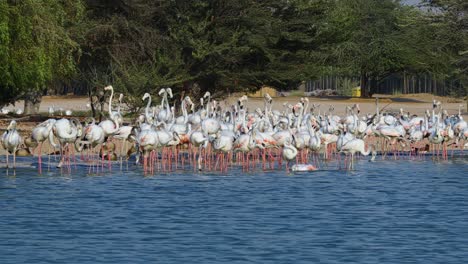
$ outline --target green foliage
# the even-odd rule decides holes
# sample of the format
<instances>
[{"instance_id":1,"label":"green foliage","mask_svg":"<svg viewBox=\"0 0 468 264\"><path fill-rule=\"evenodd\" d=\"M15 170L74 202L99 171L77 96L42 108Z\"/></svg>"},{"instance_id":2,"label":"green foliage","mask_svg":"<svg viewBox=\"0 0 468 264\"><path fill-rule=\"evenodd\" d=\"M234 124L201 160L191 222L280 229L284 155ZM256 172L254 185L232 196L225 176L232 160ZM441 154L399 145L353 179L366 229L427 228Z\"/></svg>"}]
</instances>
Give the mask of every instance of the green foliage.
<instances>
[{"instance_id":1,"label":"green foliage","mask_svg":"<svg viewBox=\"0 0 468 264\"><path fill-rule=\"evenodd\" d=\"M208 0L192 1L180 0L162 1L128 0L111 1L105 0L30 0L14 1L0 0L0 104L42 93L49 84L67 82L87 88L91 97L103 97L103 87L112 83L116 91L126 94L125 100L135 111L142 105L141 96L146 92L156 95L158 88L171 86L177 96L188 95L199 96L207 90L218 96L227 96L230 92L253 91L264 85L270 85L282 90L295 89L300 82L327 74L342 75L344 93L349 90L348 77L360 75L364 97L373 89L368 82L375 84L390 74L404 71L413 75L430 73L441 78L455 78L463 82L462 89L467 86L468 67L467 4L461 0L425 0L426 9L403 5L396 0Z\"/></svg>"},{"instance_id":2,"label":"green foliage","mask_svg":"<svg viewBox=\"0 0 468 264\"><path fill-rule=\"evenodd\" d=\"M395 1L389 0L337 0L330 8L330 14L327 22L323 28L323 34L330 36L327 41L331 44L327 47L328 59L328 63L332 66L337 66L344 75L361 75L361 85L366 84L364 81L370 78L380 79L393 72L400 71L403 67L403 56L401 48L400 29L397 23L398 19L398 15L401 10L401 6ZM367 87L363 87L364 96L366 96Z\"/></svg>"},{"instance_id":3,"label":"green foliage","mask_svg":"<svg viewBox=\"0 0 468 264\"><path fill-rule=\"evenodd\" d=\"M28 94L42 91L52 81L67 77L74 72L76 59L74 57L79 49L77 45L69 36L67 29L80 16L79 12L81 6L80 1L37 0L7 1L1 0L0 5L0 49L1 79L0 88L2 92L0 104L9 103Z\"/></svg>"},{"instance_id":4,"label":"green foliage","mask_svg":"<svg viewBox=\"0 0 468 264\"><path fill-rule=\"evenodd\" d=\"M441 47L433 52L437 56L441 53L445 55L441 60L444 60L447 65L448 70L448 74L457 79L462 83L462 87L452 93L465 95L468 94L468 8L468 2L463 0L425 0L426 8L431 8L435 11L430 13L427 20L431 27L436 31L432 33L438 38Z\"/></svg>"},{"instance_id":5,"label":"green foliage","mask_svg":"<svg viewBox=\"0 0 468 264\"><path fill-rule=\"evenodd\" d=\"M214 1L168 1L155 4L144 1L126 0L112 5L99 1L88 1L90 23L86 27L82 44L83 52L80 68L83 74L83 80L91 87L101 87L91 92L95 93L107 83L112 83L117 90L127 94L127 99L132 105L139 103L144 92L154 92L161 87L171 86L178 93L198 96L206 91L210 91L218 96L225 96L230 92L255 90L263 85L273 85L282 89L295 88L296 84L317 74L317 63L313 56L320 44L315 40L319 21L324 12L323 1L230 1L226 0Z\"/></svg>"}]
</instances>

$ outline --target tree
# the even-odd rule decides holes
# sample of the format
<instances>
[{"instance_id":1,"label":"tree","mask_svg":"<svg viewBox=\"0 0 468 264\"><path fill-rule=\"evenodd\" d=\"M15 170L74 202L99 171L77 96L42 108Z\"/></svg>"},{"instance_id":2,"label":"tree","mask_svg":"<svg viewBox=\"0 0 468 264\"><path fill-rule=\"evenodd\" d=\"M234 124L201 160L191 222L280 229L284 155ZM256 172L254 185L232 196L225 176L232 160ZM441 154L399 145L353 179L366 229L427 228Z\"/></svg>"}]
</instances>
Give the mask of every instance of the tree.
<instances>
[{"instance_id":1,"label":"tree","mask_svg":"<svg viewBox=\"0 0 468 264\"><path fill-rule=\"evenodd\" d=\"M373 91L369 84L370 79L378 80L386 76L391 73L399 71L403 68L403 60L401 46L399 39L400 30L397 23L398 19L398 15L401 7L398 1L386 0L337 0L334 5L330 5L330 12L329 19L323 26L323 34L328 35L328 57L326 65L333 66L337 66L343 73L347 73L351 75L359 74L361 86L361 93L363 97L368 97Z\"/></svg>"},{"instance_id":2,"label":"tree","mask_svg":"<svg viewBox=\"0 0 468 264\"><path fill-rule=\"evenodd\" d=\"M0 50L0 60L3 66L0 88L2 92L1 104L11 103L18 99L25 99L25 113L28 114L37 112L41 97L47 85L56 80L61 80L74 72L76 56L79 49L78 45L70 38L68 29L75 21L79 20L81 7L80 1L65 0L67 1L49 0L35 1L31 0L15 1L9 1L1 0L0 5L0 40L2 44Z\"/></svg>"},{"instance_id":3,"label":"tree","mask_svg":"<svg viewBox=\"0 0 468 264\"><path fill-rule=\"evenodd\" d=\"M433 30L431 35L439 40L438 53L442 52L447 55L444 59L450 67L446 73L447 75L459 80L461 84L461 91L454 91L454 94L461 95L468 95L468 2L461 0L424 0L423 5L429 10L427 22Z\"/></svg>"},{"instance_id":4,"label":"tree","mask_svg":"<svg viewBox=\"0 0 468 264\"><path fill-rule=\"evenodd\" d=\"M284 1L280 0L260 1L230 1L226 0L210 1L184 1L180 0L152 2L137 0L123 0L111 4L105 1L88 0L88 13L89 23L86 28L82 44L83 54L80 67L86 82L92 81L91 88L102 87L107 83L112 82L118 91L125 92L132 105L140 103L143 92L154 92L156 88L172 86L176 92L198 96L207 91L223 96L230 92L255 90L264 85L272 85L284 89L289 88L317 73L317 61L313 58L320 45L316 37L319 24L325 10L325 0L307 1Z\"/></svg>"}]
</instances>

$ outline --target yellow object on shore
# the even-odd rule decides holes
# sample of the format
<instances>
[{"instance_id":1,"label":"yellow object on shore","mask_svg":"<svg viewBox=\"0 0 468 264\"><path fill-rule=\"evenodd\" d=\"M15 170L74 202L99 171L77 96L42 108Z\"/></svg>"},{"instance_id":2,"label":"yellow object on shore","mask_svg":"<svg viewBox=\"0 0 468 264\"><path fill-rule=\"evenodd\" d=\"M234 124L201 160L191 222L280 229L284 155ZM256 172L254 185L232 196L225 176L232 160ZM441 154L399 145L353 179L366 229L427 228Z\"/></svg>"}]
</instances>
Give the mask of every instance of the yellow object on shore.
<instances>
[{"instance_id":1,"label":"yellow object on shore","mask_svg":"<svg viewBox=\"0 0 468 264\"><path fill-rule=\"evenodd\" d=\"M250 97L263 97L267 92L270 96L274 97L278 96L278 93L276 89L272 87L267 86L263 86L263 87L259 89L259 90L254 93L250 93L249 96Z\"/></svg>"},{"instance_id":2,"label":"yellow object on shore","mask_svg":"<svg viewBox=\"0 0 468 264\"><path fill-rule=\"evenodd\" d=\"M352 88L352 97L361 97L361 88L359 87L354 87L356 88Z\"/></svg>"}]
</instances>

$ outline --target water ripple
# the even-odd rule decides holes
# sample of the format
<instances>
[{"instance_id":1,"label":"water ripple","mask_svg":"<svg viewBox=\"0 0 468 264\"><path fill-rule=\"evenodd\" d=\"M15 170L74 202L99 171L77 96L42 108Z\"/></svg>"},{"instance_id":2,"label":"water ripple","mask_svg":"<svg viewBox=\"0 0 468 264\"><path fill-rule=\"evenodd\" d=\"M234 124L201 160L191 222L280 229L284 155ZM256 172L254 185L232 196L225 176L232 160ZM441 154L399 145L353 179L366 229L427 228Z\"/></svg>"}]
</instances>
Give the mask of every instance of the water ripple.
<instances>
[{"instance_id":1,"label":"water ripple","mask_svg":"<svg viewBox=\"0 0 468 264\"><path fill-rule=\"evenodd\" d=\"M446 162L386 160L370 164L364 160L357 162L357 171L351 172L332 170L293 174L282 171L257 171L245 174L235 169L227 173L189 173L181 171L143 176L139 170L114 171L100 175L91 175L78 171L68 175L50 172L40 176L30 168L18 169L14 177L1 170L0 185L0 245L1 263L190 263L394 263L463 263L468 257L468 183L466 160L460 159Z\"/></svg>"}]
</instances>

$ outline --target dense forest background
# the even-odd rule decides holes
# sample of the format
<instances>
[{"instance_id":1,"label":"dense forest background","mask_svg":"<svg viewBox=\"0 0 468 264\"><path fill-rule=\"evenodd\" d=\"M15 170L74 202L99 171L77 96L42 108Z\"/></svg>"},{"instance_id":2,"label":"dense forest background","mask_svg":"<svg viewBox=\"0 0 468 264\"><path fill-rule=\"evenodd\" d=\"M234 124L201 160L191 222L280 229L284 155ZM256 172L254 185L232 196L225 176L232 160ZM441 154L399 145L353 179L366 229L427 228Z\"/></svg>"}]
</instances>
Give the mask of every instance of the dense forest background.
<instances>
[{"instance_id":1,"label":"dense forest background","mask_svg":"<svg viewBox=\"0 0 468 264\"><path fill-rule=\"evenodd\" d=\"M468 3L464 0L425 0L418 6L409 6L395 0L153 0L0 0L0 106L22 99L26 100L25 113L34 113L43 95L68 93L98 95L106 85L112 84L117 91L125 93L128 104L138 105L143 92L153 92L162 87L171 87L180 95L199 95L207 91L220 96L239 91L253 91L264 85L270 85L282 90L295 89L302 82L332 75L357 80L362 88L362 96L366 97L374 93L380 81L394 74L409 76L430 75L433 79L455 81L456 86L448 87L450 94L465 97L468 87Z\"/></svg>"}]
</instances>

